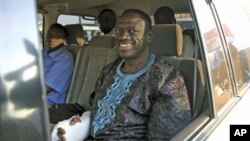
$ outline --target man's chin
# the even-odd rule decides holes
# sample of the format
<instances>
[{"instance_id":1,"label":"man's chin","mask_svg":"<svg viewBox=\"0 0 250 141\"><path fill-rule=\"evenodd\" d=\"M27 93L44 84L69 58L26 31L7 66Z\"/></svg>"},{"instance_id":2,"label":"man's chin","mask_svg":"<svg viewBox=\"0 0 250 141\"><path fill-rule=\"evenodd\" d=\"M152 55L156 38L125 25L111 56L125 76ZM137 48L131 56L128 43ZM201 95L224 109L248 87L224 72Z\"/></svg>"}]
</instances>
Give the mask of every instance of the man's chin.
<instances>
[{"instance_id":1,"label":"man's chin","mask_svg":"<svg viewBox=\"0 0 250 141\"><path fill-rule=\"evenodd\" d=\"M127 60L131 60L135 58L134 57L133 55L125 54L120 54L120 57Z\"/></svg>"},{"instance_id":2,"label":"man's chin","mask_svg":"<svg viewBox=\"0 0 250 141\"><path fill-rule=\"evenodd\" d=\"M55 48L57 46L51 45L50 44L49 48Z\"/></svg>"}]
</instances>

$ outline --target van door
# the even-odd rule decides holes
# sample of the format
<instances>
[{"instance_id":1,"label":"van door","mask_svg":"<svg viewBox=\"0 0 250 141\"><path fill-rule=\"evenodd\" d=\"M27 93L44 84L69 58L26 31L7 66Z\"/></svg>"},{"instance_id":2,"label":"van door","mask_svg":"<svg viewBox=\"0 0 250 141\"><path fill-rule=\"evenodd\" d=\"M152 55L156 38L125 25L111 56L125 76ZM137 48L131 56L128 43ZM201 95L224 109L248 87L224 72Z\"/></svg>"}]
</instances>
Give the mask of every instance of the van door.
<instances>
[{"instance_id":1,"label":"van door","mask_svg":"<svg viewBox=\"0 0 250 141\"><path fill-rule=\"evenodd\" d=\"M36 17L35 3L34 0L24 0L20 1L12 0L2 0L0 7L0 81L0 141L49 141L48 126L48 116L47 111L45 90L44 87L41 54L39 47L38 32Z\"/></svg>"}]
</instances>

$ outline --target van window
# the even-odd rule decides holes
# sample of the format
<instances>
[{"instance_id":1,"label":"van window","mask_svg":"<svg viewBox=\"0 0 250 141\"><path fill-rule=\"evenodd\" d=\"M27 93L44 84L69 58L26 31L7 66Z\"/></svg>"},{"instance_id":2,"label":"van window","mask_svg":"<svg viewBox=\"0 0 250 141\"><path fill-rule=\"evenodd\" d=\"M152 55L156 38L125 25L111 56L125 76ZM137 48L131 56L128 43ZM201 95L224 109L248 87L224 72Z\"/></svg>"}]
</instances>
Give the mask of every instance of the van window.
<instances>
[{"instance_id":1,"label":"van window","mask_svg":"<svg viewBox=\"0 0 250 141\"><path fill-rule=\"evenodd\" d=\"M94 22L96 21L92 20L83 19L82 16L76 15L59 15L58 20L57 18L57 22L63 25L74 24L89 24L93 25L96 23Z\"/></svg>"},{"instance_id":2,"label":"van window","mask_svg":"<svg viewBox=\"0 0 250 141\"><path fill-rule=\"evenodd\" d=\"M216 111L220 111L228 102L232 97L232 93L233 91L231 81L232 83L229 73L228 66L226 62L226 59L221 40L215 21L210 9L209 5L206 4L206 1L195 0L194 3L194 7L197 15L197 22L199 23L200 27L200 34L202 34L204 38L202 39L204 44L203 44L208 67L209 76L211 81L211 90L215 107L214 107Z\"/></svg>"},{"instance_id":3,"label":"van window","mask_svg":"<svg viewBox=\"0 0 250 141\"><path fill-rule=\"evenodd\" d=\"M39 37L39 44L41 51L43 48L43 41L44 41L43 37L44 31L43 33L44 22L44 18L43 14L39 13L37 13L37 21L38 25Z\"/></svg>"},{"instance_id":4,"label":"van window","mask_svg":"<svg viewBox=\"0 0 250 141\"><path fill-rule=\"evenodd\" d=\"M190 13L182 13L180 14L175 14L176 20L177 23L181 25L179 26L181 26L183 30L190 29L194 29L193 19L192 18Z\"/></svg>"},{"instance_id":5,"label":"van window","mask_svg":"<svg viewBox=\"0 0 250 141\"><path fill-rule=\"evenodd\" d=\"M236 87L239 93L245 89L250 78L250 37L249 39L250 33L250 15L248 15L247 10L248 8L248 12L250 11L246 4L242 0L236 1L221 0L219 1L215 1L214 3L221 21L222 27L224 31L229 50L230 55L231 53L232 60L232 64L236 81ZM225 8L225 3L227 3L227 5Z\"/></svg>"},{"instance_id":6,"label":"van window","mask_svg":"<svg viewBox=\"0 0 250 141\"><path fill-rule=\"evenodd\" d=\"M96 20L95 19L95 18L88 17L88 19L83 19L82 16L76 15L60 15L58 18L57 22L63 25L74 24L81 24L83 27L84 31L84 35L87 40L88 38L88 41L90 41L94 35L95 34L101 33L101 32L98 25L97 24Z\"/></svg>"}]
</instances>

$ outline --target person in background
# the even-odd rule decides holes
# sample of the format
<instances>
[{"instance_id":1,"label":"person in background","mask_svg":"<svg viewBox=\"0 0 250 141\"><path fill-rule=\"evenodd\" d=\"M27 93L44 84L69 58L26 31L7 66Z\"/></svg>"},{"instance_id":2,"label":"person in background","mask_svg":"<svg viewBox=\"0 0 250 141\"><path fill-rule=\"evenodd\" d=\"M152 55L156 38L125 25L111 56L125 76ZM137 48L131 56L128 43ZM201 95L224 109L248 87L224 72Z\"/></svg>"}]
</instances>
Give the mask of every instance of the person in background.
<instances>
[{"instance_id":1,"label":"person in background","mask_svg":"<svg viewBox=\"0 0 250 141\"><path fill-rule=\"evenodd\" d=\"M44 73L47 96L47 101L49 105L60 104L65 102L66 93L70 83L74 67L74 61L73 57L71 53L65 49L64 44L66 42L66 38L67 34L65 27L60 24L56 23L51 25L48 31L47 37L48 41L48 48L46 48L43 52Z\"/></svg>"},{"instance_id":2,"label":"person in background","mask_svg":"<svg viewBox=\"0 0 250 141\"><path fill-rule=\"evenodd\" d=\"M162 24L176 24L176 20L175 15L173 9L167 6L162 6L155 11L154 15L154 19L155 25ZM183 49L181 57L188 58L193 58L194 56L194 46L192 38L188 35L184 34L183 37Z\"/></svg>"},{"instance_id":3,"label":"person in background","mask_svg":"<svg viewBox=\"0 0 250 141\"><path fill-rule=\"evenodd\" d=\"M160 24L176 24L176 21L173 9L167 6L163 6L159 8L155 11L154 15L154 19L155 25Z\"/></svg>"},{"instance_id":4,"label":"person in background","mask_svg":"<svg viewBox=\"0 0 250 141\"><path fill-rule=\"evenodd\" d=\"M101 31L102 32L106 35L107 34L113 34L113 35L115 34L111 32L115 26L116 24L116 15L114 11L110 9L106 9L102 10L99 14L97 18L98 24L99 22L99 27Z\"/></svg>"},{"instance_id":5,"label":"person in background","mask_svg":"<svg viewBox=\"0 0 250 141\"><path fill-rule=\"evenodd\" d=\"M170 65L161 57L150 52L149 47L153 37L152 27L150 17L142 11L135 9L128 9L121 14L115 27L116 35L116 40L117 50L120 56L120 57L112 63L104 67L96 83L95 90L90 99L92 104L90 120L90 134L89 139L104 140L169 140L188 124L191 119L189 100L183 77L180 72ZM67 138L63 137L68 131L62 128L58 128L57 136L63 141ZM71 123L72 126L80 124L81 120L79 117L75 117ZM81 134L82 130L80 130L74 134Z\"/></svg>"}]
</instances>

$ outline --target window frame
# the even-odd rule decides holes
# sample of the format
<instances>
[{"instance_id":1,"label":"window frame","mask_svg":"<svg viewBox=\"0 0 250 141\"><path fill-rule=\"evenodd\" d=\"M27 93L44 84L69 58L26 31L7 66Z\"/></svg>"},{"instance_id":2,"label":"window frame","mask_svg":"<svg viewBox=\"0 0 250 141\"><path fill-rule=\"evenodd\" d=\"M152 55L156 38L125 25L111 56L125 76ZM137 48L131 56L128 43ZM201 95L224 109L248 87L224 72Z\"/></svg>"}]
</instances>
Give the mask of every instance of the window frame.
<instances>
[{"instance_id":1,"label":"window frame","mask_svg":"<svg viewBox=\"0 0 250 141\"><path fill-rule=\"evenodd\" d=\"M203 37L203 35L201 35L200 23L198 22L195 8L194 3L195 0L190 0L189 2L192 16L193 16L194 25L196 32L196 37L199 43L202 57L204 65L204 70L205 72L207 92L209 100L209 109L203 113L195 119L176 136L172 139L170 139L174 141L183 140L206 140L222 122L227 116L230 112L234 110L239 104L240 100L243 95L238 95L238 93L236 89L236 82L235 75L232 64L232 57L230 57L229 49L227 44L222 25L218 16L217 10L212 1L208 0L206 0L207 5L210 9L210 13L212 13L220 38L222 45L223 50L225 53L226 58L226 62L228 65L229 72L230 78L232 82L233 93L233 97L227 102L226 103L220 111L216 111L215 108L213 95L212 88L212 79L210 78L208 73L210 73L208 66L208 62L206 54L206 46ZM249 92L249 83L246 89L243 93L246 93L247 88Z\"/></svg>"}]
</instances>

